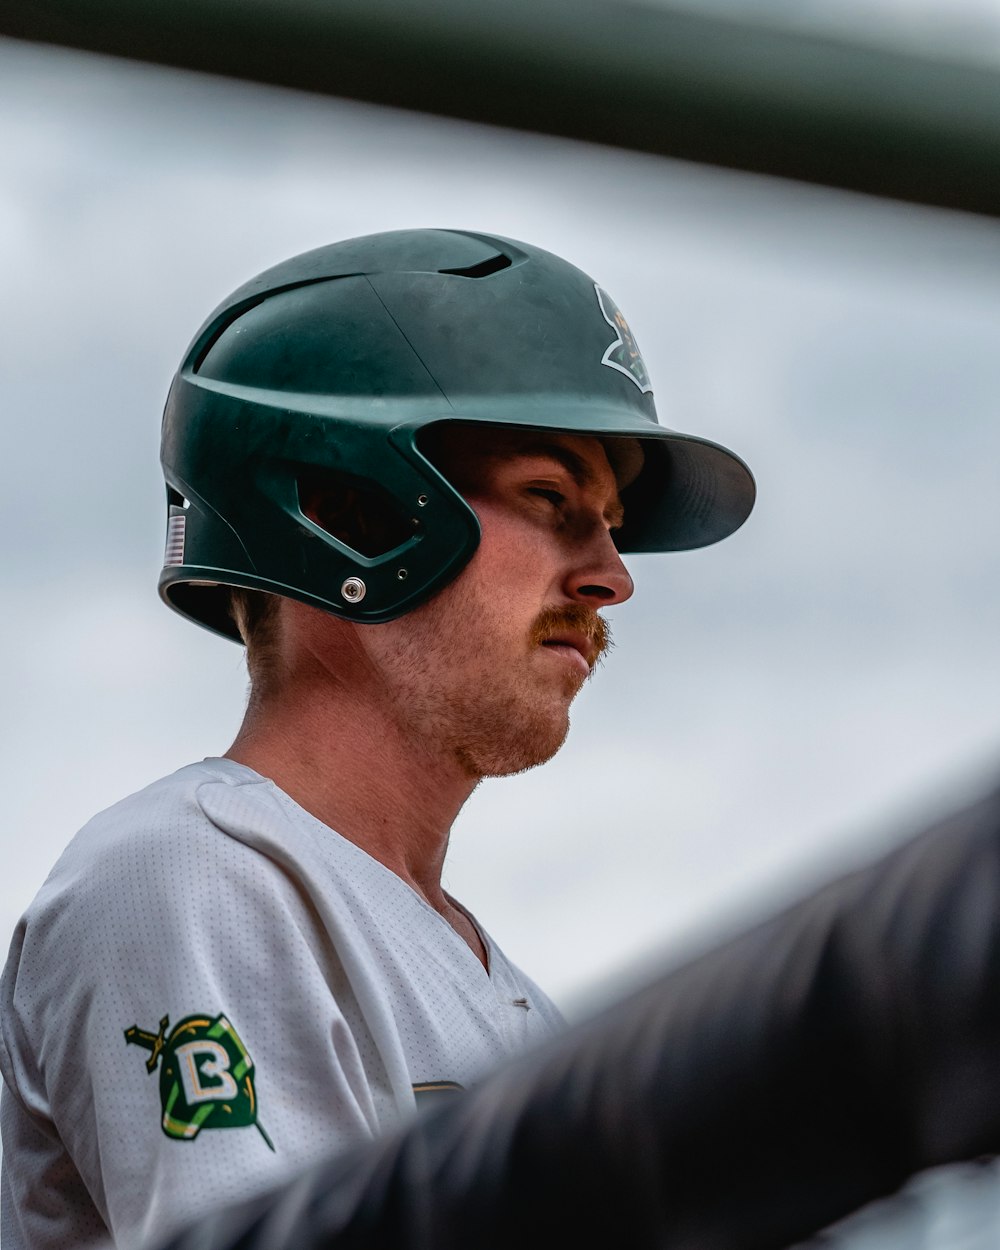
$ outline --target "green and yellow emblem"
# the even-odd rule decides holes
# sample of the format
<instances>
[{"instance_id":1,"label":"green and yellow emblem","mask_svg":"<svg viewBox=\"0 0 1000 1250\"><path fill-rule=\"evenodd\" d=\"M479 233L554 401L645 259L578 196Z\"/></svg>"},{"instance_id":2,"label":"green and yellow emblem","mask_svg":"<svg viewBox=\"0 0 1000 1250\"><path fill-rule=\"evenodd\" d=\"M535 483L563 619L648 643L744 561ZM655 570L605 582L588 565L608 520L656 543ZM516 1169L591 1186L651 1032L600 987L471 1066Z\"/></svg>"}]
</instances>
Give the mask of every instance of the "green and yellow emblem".
<instances>
[{"instance_id":1,"label":"green and yellow emblem","mask_svg":"<svg viewBox=\"0 0 1000 1250\"><path fill-rule=\"evenodd\" d=\"M257 1118L258 1105L253 1078L253 1061L233 1026L222 1014L214 1017L204 1014L185 1017L167 1035L170 1017L163 1015L156 1035L134 1026L124 1031L126 1043L137 1045L150 1052L145 1065L150 1076L160 1063L159 1086L162 1110L161 1126L165 1134L174 1139L193 1140L203 1128L230 1128L255 1126L272 1152L276 1148Z\"/></svg>"},{"instance_id":2,"label":"green and yellow emblem","mask_svg":"<svg viewBox=\"0 0 1000 1250\"><path fill-rule=\"evenodd\" d=\"M652 385L644 362L633 334L626 319L608 293L595 283L595 289L602 316L615 333L615 338L607 347L602 357L601 363L619 372L630 379L643 394L652 392Z\"/></svg>"}]
</instances>

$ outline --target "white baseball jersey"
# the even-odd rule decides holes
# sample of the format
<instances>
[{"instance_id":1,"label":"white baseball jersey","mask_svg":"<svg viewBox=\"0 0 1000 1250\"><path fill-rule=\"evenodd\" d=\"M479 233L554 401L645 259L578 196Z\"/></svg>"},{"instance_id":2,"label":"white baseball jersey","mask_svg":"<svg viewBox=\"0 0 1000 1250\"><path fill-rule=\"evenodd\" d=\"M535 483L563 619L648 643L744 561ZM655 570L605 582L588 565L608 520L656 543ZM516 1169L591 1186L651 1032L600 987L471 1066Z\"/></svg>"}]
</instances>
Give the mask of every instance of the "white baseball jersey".
<instances>
[{"instance_id":1,"label":"white baseball jersey","mask_svg":"<svg viewBox=\"0 0 1000 1250\"><path fill-rule=\"evenodd\" d=\"M394 873L314 818L258 773L228 760L212 759L183 769L96 817L72 841L18 927L1 983L3 1110L2 1242L4 1250L78 1250L108 1244L136 1248L221 1203L258 1193L328 1152L368 1141L410 1114L425 1094L465 1086L517 1050L555 1034L562 1022L551 1002L482 934L489 955L489 973L453 928Z\"/></svg>"}]
</instances>

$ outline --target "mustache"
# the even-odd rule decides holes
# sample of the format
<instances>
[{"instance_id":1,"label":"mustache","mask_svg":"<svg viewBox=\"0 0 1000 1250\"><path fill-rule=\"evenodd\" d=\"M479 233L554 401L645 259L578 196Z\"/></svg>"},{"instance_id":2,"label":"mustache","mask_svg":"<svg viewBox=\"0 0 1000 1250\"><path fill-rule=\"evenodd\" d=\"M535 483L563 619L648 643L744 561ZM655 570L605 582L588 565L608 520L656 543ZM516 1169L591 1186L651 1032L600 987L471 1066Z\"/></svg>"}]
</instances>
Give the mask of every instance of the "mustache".
<instances>
[{"instance_id":1,"label":"mustache","mask_svg":"<svg viewBox=\"0 0 1000 1250\"><path fill-rule=\"evenodd\" d=\"M595 667L600 660L613 646L610 626L596 611L581 604L571 604L562 606L543 609L534 622L531 633L531 643L539 645L565 631L571 631L585 635L591 646L590 666Z\"/></svg>"}]
</instances>

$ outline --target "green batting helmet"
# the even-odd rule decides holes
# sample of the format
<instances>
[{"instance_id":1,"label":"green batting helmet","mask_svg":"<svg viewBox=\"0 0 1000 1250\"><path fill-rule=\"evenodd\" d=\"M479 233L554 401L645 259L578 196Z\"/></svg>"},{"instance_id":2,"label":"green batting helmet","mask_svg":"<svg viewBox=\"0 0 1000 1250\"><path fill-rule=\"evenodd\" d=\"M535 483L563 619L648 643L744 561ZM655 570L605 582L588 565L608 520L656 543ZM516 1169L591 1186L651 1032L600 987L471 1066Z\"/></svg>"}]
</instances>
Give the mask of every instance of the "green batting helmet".
<instances>
[{"instance_id":1,"label":"green batting helmet","mask_svg":"<svg viewBox=\"0 0 1000 1250\"><path fill-rule=\"evenodd\" d=\"M647 371L627 323L608 294L580 270L552 254L524 243L469 232L421 229L362 237L310 251L263 272L222 303L196 335L172 384L163 420L162 455L170 515L160 593L175 610L228 637L239 637L228 612L228 587L243 587L288 596L358 622L384 622L417 607L459 573L478 545L480 530L475 514L420 449L421 431L438 423L461 420L642 441L643 468L622 493L626 519L615 539L621 552L689 549L713 543L738 529L753 507L754 479L740 459L719 445L658 426ZM336 474L402 520L388 549L363 553L326 530L303 511L302 481L323 472Z\"/></svg>"}]
</instances>

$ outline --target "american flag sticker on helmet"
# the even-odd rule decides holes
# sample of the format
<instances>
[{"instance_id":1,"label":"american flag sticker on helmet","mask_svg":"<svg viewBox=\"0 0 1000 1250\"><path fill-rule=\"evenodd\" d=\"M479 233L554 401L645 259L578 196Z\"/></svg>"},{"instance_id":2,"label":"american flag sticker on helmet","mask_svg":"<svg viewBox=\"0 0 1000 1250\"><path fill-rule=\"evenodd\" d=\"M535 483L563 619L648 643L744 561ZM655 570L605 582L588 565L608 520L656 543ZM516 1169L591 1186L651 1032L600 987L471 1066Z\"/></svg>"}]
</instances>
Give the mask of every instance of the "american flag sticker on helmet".
<instances>
[{"instance_id":1,"label":"american flag sticker on helmet","mask_svg":"<svg viewBox=\"0 0 1000 1250\"><path fill-rule=\"evenodd\" d=\"M186 515L181 512L170 515L168 521L164 561L165 567L181 566L184 562Z\"/></svg>"}]
</instances>

